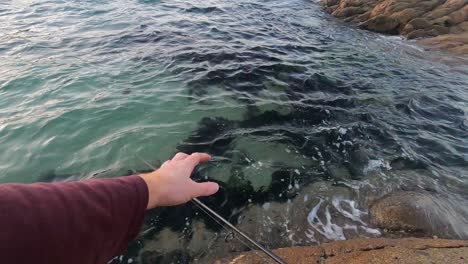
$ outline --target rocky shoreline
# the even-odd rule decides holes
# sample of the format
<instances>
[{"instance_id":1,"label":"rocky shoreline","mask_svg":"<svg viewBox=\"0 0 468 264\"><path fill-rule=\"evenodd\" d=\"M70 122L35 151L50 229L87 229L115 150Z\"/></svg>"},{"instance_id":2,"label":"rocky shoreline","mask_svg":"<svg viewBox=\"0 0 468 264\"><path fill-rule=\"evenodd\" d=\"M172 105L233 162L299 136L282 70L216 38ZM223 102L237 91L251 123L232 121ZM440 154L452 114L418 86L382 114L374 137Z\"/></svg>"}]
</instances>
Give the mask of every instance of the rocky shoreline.
<instances>
[{"instance_id":1,"label":"rocky shoreline","mask_svg":"<svg viewBox=\"0 0 468 264\"><path fill-rule=\"evenodd\" d=\"M357 238L321 244L314 246L296 246L278 249L274 252L290 263L424 263L466 263L468 259L468 240L456 240L468 238L468 230L466 230L466 214L462 212L454 213L461 210L460 205L435 192L423 190L402 190L389 193L373 201L369 206L369 219L372 225L381 229L384 237L378 238ZM260 252L247 252L242 254L214 262L219 264L268 263Z\"/></svg>"},{"instance_id":2,"label":"rocky shoreline","mask_svg":"<svg viewBox=\"0 0 468 264\"><path fill-rule=\"evenodd\" d=\"M360 28L376 32L393 35L400 35L404 36L408 39L418 39L418 42L428 49L442 49L450 51L457 54L468 55L468 0L354 0L320 0L326 11L334 16L343 19L348 22L352 22L357 23Z\"/></svg>"},{"instance_id":3,"label":"rocky shoreline","mask_svg":"<svg viewBox=\"0 0 468 264\"><path fill-rule=\"evenodd\" d=\"M466 263L468 260L468 241L460 240L430 239L409 238L401 239L397 239L376 238L374 239L356 239L326 243L320 246L281 248L273 251L284 259L287 263L304 264L318 263L322 264L359 263L402 263L406 264L419 263ZM231 259L219 260L215 264L245 264L276 263L272 261L268 261L257 252L248 252L239 255Z\"/></svg>"}]
</instances>

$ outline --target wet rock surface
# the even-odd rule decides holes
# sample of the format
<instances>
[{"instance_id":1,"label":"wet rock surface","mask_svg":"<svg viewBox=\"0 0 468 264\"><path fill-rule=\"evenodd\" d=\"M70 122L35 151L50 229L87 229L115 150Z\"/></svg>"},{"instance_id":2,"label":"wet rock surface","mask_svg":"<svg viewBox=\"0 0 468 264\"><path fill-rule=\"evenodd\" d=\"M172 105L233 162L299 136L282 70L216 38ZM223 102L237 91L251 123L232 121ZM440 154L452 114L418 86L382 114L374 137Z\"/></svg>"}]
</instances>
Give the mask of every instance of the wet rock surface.
<instances>
[{"instance_id":1,"label":"wet rock surface","mask_svg":"<svg viewBox=\"0 0 468 264\"><path fill-rule=\"evenodd\" d=\"M382 233L369 225L367 212L360 210L358 203L354 201L355 195L350 187L337 186L324 182L317 182L301 189L291 181L289 176L278 180L292 186L284 192L277 192L284 197L291 197L284 202L276 200L259 203L255 203L255 198L245 206L232 209L229 220L256 241L269 248L289 247L315 244L324 241L329 241L349 239L361 237L377 237ZM146 233L147 240L138 257L139 263L190 263L211 263L215 260L249 250L249 246L238 240L238 236L224 229L201 212L195 212L196 217L191 218L187 217L187 210L197 210L191 206L179 207L179 211L165 221L162 215L157 220L164 222L163 228L156 233L154 228ZM175 220L181 217L187 221L180 226L174 225ZM166 218L169 213L165 211Z\"/></svg>"},{"instance_id":2,"label":"wet rock surface","mask_svg":"<svg viewBox=\"0 0 468 264\"><path fill-rule=\"evenodd\" d=\"M423 191L397 191L384 196L372 203L369 210L370 214L370 222L374 225L390 233L402 231L416 235L427 236L435 236L447 238L467 238L468 236L466 229L467 225L467 220L451 202L442 196L435 193Z\"/></svg>"},{"instance_id":3,"label":"wet rock surface","mask_svg":"<svg viewBox=\"0 0 468 264\"><path fill-rule=\"evenodd\" d=\"M282 248L273 251L289 263L353 263L403 263L407 264L414 263L465 263L468 259L468 241L458 240L430 239L407 238L405 239L393 239L377 238L375 239L355 239L344 241L338 241L324 244L320 246ZM230 259L220 260L214 263L221 264L227 263L234 264L276 263L262 256L257 252L247 252Z\"/></svg>"},{"instance_id":4,"label":"wet rock surface","mask_svg":"<svg viewBox=\"0 0 468 264\"><path fill-rule=\"evenodd\" d=\"M405 36L409 39L427 38L419 43L433 48L445 49L460 54L468 54L468 0L432 0L428 1L414 0L321 0L327 11L336 17L342 18L346 21L357 23L361 28L376 32L395 35L400 34Z\"/></svg>"}]
</instances>

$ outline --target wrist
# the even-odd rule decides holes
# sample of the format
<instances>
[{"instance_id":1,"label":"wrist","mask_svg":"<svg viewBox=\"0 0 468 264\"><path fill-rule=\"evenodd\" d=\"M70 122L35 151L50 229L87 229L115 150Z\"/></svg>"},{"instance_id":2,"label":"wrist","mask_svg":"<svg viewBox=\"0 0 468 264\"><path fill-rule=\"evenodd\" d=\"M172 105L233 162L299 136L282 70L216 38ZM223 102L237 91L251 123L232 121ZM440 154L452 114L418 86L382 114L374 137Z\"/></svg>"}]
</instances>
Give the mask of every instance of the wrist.
<instances>
[{"instance_id":1,"label":"wrist","mask_svg":"<svg viewBox=\"0 0 468 264\"><path fill-rule=\"evenodd\" d=\"M148 192L148 203L146 209L151 209L159 206L158 205L159 198L157 194L157 188L158 184L156 183L158 178L155 174L158 172L156 171L149 173L136 175L143 179L147 186Z\"/></svg>"}]
</instances>

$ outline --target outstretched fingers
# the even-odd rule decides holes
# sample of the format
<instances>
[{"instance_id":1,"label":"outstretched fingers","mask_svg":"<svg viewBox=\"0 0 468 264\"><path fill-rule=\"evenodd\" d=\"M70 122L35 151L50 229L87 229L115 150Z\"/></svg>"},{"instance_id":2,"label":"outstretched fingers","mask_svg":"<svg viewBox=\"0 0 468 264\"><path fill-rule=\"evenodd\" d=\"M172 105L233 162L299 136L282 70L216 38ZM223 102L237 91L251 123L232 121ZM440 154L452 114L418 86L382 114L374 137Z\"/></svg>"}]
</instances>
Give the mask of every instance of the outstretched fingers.
<instances>
[{"instance_id":1,"label":"outstretched fingers","mask_svg":"<svg viewBox=\"0 0 468 264\"><path fill-rule=\"evenodd\" d=\"M211 158L212 157L208 154L204 153L194 153L192 154L186 158L187 162L194 168L196 166L200 163L208 162Z\"/></svg>"},{"instance_id":2,"label":"outstretched fingers","mask_svg":"<svg viewBox=\"0 0 468 264\"><path fill-rule=\"evenodd\" d=\"M209 196L214 194L219 190L219 186L217 183L213 182L207 182L199 183L193 182L193 197L191 198L195 198L201 196Z\"/></svg>"},{"instance_id":3,"label":"outstretched fingers","mask_svg":"<svg viewBox=\"0 0 468 264\"><path fill-rule=\"evenodd\" d=\"M188 157L190 155L180 152L176 154L172 159L172 161L175 161L182 160Z\"/></svg>"}]
</instances>

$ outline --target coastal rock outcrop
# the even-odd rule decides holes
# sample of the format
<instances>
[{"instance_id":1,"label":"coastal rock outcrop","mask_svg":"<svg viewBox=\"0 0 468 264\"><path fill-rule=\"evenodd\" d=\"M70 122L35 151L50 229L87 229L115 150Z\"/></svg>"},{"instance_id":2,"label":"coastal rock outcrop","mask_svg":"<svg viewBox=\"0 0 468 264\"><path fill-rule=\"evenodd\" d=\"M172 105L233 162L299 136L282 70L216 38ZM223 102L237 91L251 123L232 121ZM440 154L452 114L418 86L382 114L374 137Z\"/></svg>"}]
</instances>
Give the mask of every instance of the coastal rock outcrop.
<instances>
[{"instance_id":1,"label":"coastal rock outcrop","mask_svg":"<svg viewBox=\"0 0 468 264\"><path fill-rule=\"evenodd\" d=\"M465 263L468 259L468 241L456 240L432 239L419 239L413 238L399 239L395 239L375 238L377 239L355 239L343 241L337 241L319 246L282 248L273 251L289 263L303 264L316 263L332 264L347 263L351 264L364 263L400 263L404 264L429 263ZM216 264L245 264L276 263L260 253L251 251L239 255L234 258L216 261Z\"/></svg>"},{"instance_id":2,"label":"coastal rock outcrop","mask_svg":"<svg viewBox=\"0 0 468 264\"><path fill-rule=\"evenodd\" d=\"M446 49L461 54L468 54L468 0L353 0L322 0L322 3L327 11L336 17L342 18L346 21L358 23L359 27L372 31L395 35L400 34L410 39L428 38L420 43L435 48Z\"/></svg>"}]
</instances>

